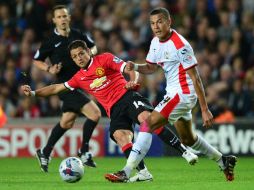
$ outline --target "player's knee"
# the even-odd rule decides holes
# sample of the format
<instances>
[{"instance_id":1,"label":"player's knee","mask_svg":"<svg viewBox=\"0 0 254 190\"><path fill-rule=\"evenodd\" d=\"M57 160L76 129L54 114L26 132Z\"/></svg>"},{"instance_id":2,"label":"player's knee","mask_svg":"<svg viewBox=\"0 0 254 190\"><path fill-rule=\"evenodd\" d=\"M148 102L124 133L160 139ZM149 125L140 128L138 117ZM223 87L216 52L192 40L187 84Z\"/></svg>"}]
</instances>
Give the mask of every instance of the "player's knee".
<instances>
[{"instance_id":1,"label":"player's knee","mask_svg":"<svg viewBox=\"0 0 254 190\"><path fill-rule=\"evenodd\" d=\"M60 123L61 127L65 129L69 129L72 128L75 122L77 115L76 113L71 112L67 112L63 114L61 118Z\"/></svg>"},{"instance_id":2,"label":"player's knee","mask_svg":"<svg viewBox=\"0 0 254 190\"><path fill-rule=\"evenodd\" d=\"M123 133L119 131L115 131L113 134L113 137L117 143L118 142L121 141L124 135Z\"/></svg>"},{"instance_id":3,"label":"player's knee","mask_svg":"<svg viewBox=\"0 0 254 190\"><path fill-rule=\"evenodd\" d=\"M94 121L97 121L98 122L101 117L101 113L100 109L96 109L93 115L94 119Z\"/></svg>"},{"instance_id":4,"label":"player's knee","mask_svg":"<svg viewBox=\"0 0 254 190\"><path fill-rule=\"evenodd\" d=\"M93 117L95 121L99 121L99 120L101 117L101 111L97 106L93 111L92 117Z\"/></svg>"},{"instance_id":5,"label":"player's knee","mask_svg":"<svg viewBox=\"0 0 254 190\"><path fill-rule=\"evenodd\" d=\"M69 129L73 127L74 123L75 122L70 121L72 122L61 122L60 124L63 129Z\"/></svg>"},{"instance_id":6,"label":"player's knee","mask_svg":"<svg viewBox=\"0 0 254 190\"><path fill-rule=\"evenodd\" d=\"M132 138L131 133L130 134L120 131L122 130L118 130L114 132L112 136L113 136L114 140L116 141L118 145L122 146L126 145L126 144L131 142Z\"/></svg>"},{"instance_id":7,"label":"player's knee","mask_svg":"<svg viewBox=\"0 0 254 190\"><path fill-rule=\"evenodd\" d=\"M148 126L150 130L150 132L154 132L157 128L161 127L161 125L157 118L151 114L148 120L147 121Z\"/></svg>"},{"instance_id":8,"label":"player's knee","mask_svg":"<svg viewBox=\"0 0 254 190\"><path fill-rule=\"evenodd\" d=\"M138 120L141 124L142 123L149 117L150 113L151 112L145 111L144 111L138 115Z\"/></svg>"},{"instance_id":9,"label":"player's knee","mask_svg":"<svg viewBox=\"0 0 254 190\"><path fill-rule=\"evenodd\" d=\"M99 108L97 108L91 111L93 113L86 117L96 122L98 122L101 117L101 112Z\"/></svg>"}]
</instances>

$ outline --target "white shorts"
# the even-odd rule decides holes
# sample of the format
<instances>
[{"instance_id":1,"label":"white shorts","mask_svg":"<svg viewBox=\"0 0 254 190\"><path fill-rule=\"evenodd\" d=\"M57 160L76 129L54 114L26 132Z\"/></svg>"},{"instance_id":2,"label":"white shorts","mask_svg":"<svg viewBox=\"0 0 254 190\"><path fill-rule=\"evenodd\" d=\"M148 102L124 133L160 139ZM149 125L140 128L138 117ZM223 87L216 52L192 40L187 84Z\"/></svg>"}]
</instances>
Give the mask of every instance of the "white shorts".
<instances>
[{"instance_id":1,"label":"white shorts","mask_svg":"<svg viewBox=\"0 0 254 190\"><path fill-rule=\"evenodd\" d=\"M171 97L170 98L167 94L165 95L163 100L155 107L155 111L159 112L160 113L166 118L167 118L170 123L171 124L175 123L179 118L182 118L186 120L191 120L192 118L192 114L191 112L195 105L196 105L197 99L197 95L195 94L184 94L178 93Z\"/></svg>"}]
</instances>

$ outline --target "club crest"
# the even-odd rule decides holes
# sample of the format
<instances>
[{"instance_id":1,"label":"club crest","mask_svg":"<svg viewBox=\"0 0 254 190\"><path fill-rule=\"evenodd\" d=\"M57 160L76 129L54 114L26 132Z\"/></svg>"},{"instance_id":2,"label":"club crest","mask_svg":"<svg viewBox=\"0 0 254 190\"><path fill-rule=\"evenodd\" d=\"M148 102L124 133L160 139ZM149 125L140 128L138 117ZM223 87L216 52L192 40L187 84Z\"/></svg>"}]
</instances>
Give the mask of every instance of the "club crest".
<instances>
[{"instance_id":1,"label":"club crest","mask_svg":"<svg viewBox=\"0 0 254 190\"><path fill-rule=\"evenodd\" d=\"M101 77L104 76L105 72L105 71L103 67L99 67L95 69L97 70L95 71L97 76Z\"/></svg>"}]
</instances>

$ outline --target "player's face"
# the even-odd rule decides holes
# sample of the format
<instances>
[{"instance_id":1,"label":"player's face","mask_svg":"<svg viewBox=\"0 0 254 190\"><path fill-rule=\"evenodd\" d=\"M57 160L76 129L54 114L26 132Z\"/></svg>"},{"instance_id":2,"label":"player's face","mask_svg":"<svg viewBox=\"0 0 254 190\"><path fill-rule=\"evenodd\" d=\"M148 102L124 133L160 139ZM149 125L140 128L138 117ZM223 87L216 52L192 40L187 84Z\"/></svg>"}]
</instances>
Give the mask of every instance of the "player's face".
<instances>
[{"instance_id":1,"label":"player's face","mask_svg":"<svg viewBox=\"0 0 254 190\"><path fill-rule=\"evenodd\" d=\"M90 59L90 55L88 51L85 50L81 47L77 47L79 48L73 49L70 51L71 57L78 67L79 66L81 68L86 68L87 65Z\"/></svg>"},{"instance_id":2,"label":"player's face","mask_svg":"<svg viewBox=\"0 0 254 190\"><path fill-rule=\"evenodd\" d=\"M162 41L167 39L170 33L170 29L171 21L170 19L166 19L163 15L163 14L159 13L161 14L151 15L150 18L150 25L153 32L155 36L156 36Z\"/></svg>"},{"instance_id":3,"label":"player's face","mask_svg":"<svg viewBox=\"0 0 254 190\"><path fill-rule=\"evenodd\" d=\"M58 9L54 11L54 14L53 21L57 29L61 30L65 30L69 29L70 21L70 15L68 13L67 9L63 9L65 8L61 9Z\"/></svg>"}]
</instances>

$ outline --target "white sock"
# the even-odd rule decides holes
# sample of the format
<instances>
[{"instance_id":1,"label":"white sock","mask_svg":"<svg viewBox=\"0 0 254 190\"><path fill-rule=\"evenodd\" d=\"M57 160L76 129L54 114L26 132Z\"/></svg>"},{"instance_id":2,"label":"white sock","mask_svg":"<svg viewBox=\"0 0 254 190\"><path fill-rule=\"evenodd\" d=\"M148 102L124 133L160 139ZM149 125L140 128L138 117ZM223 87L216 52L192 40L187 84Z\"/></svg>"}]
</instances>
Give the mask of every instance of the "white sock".
<instances>
[{"instance_id":1,"label":"white sock","mask_svg":"<svg viewBox=\"0 0 254 190\"><path fill-rule=\"evenodd\" d=\"M140 162L145 156L149 150L152 142L152 135L151 133L143 132L139 132L135 143L133 145L132 150L127 160L127 163L123 170L124 170L128 178L129 176L130 178L131 171L137 167L137 166Z\"/></svg>"},{"instance_id":2,"label":"white sock","mask_svg":"<svg viewBox=\"0 0 254 190\"><path fill-rule=\"evenodd\" d=\"M197 141L190 147L193 149L200 152L201 153L205 155L210 159L215 160L216 162L220 160L222 156L222 153L221 153L209 144L208 143L207 141L200 136L198 136Z\"/></svg>"}]
</instances>

